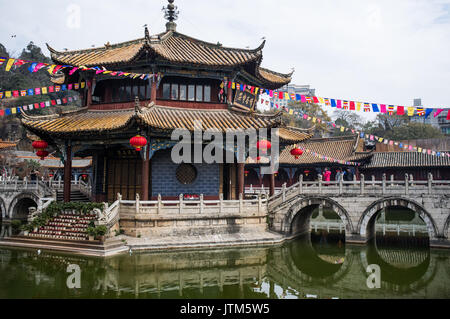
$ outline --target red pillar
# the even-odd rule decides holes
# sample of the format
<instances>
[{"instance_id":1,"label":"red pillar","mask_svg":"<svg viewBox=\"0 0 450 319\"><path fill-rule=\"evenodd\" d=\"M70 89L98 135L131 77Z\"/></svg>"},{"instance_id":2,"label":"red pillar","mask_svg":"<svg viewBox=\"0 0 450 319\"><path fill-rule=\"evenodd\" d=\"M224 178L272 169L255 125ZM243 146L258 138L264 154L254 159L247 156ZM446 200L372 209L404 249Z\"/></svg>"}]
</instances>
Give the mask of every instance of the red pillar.
<instances>
[{"instance_id":1,"label":"red pillar","mask_svg":"<svg viewBox=\"0 0 450 319\"><path fill-rule=\"evenodd\" d=\"M244 163L239 163L237 164L238 176L238 195L242 194L243 197L244 193Z\"/></svg>"},{"instance_id":2,"label":"red pillar","mask_svg":"<svg viewBox=\"0 0 450 319\"><path fill-rule=\"evenodd\" d=\"M94 79L91 79L87 81L88 91L87 101L87 105L86 106L88 107L92 105L92 92L94 81Z\"/></svg>"},{"instance_id":3,"label":"red pillar","mask_svg":"<svg viewBox=\"0 0 450 319\"><path fill-rule=\"evenodd\" d=\"M232 103L232 88L227 88L227 103L230 104Z\"/></svg>"},{"instance_id":4,"label":"red pillar","mask_svg":"<svg viewBox=\"0 0 450 319\"><path fill-rule=\"evenodd\" d=\"M270 185L269 196L273 196L275 193L275 178L274 174L270 174L269 177L270 177L269 181L270 179Z\"/></svg>"},{"instance_id":5,"label":"red pillar","mask_svg":"<svg viewBox=\"0 0 450 319\"><path fill-rule=\"evenodd\" d=\"M72 165L72 161L71 146L67 144L66 149L66 156L64 164L64 202L67 202L66 203L71 201L71 185Z\"/></svg>"},{"instance_id":6,"label":"red pillar","mask_svg":"<svg viewBox=\"0 0 450 319\"><path fill-rule=\"evenodd\" d=\"M151 83L151 102L155 102L156 104L157 90L157 84L155 80L154 79Z\"/></svg>"},{"instance_id":7,"label":"red pillar","mask_svg":"<svg viewBox=\"0 0 450 319\"><path fill-rule=\"evenodd\" d=\"M143 164L142 171L142 200L146 201L149 200L149 181L150 175L149 177L150 167L149 152L149 148L148 145L145 151L145 158L142 163Z\"/></svg>"}]
</instances>

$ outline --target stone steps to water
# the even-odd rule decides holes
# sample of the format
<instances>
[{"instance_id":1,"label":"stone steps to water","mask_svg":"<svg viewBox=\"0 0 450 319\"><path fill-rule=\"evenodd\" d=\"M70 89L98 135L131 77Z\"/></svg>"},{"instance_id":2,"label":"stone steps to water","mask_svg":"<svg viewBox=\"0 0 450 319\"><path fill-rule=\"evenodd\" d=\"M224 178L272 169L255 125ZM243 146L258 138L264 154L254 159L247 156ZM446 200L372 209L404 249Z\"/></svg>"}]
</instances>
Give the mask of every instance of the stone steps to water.
<instances>
[{"instance_id":1,"label":"stone steps to water","mask_svg":"<svg viewBox=\"0 0 450 319\"><path fill-rule=\"evenodd\" d=\"M71 201L74 202L91 202L91 200L85 195L79 191L71 191ZM64 192L62 191L57 191L57 201L63 201L64 199Z\"/></svg>"},{"instance_id":2,"label":"stone steps to water","mask_svg":"<svg viewBox=\"0 0 450 319\"><path fill-rule=\"evenodd\" d=\"M97 219L95 214L83 215L79 213L66 212L53 218L45 225L41 227L36 231L31 232L26 236L33 238L40 238L60 240L88 240L89 238L87 232L88 224Z\"/></svg>"}]
</instances>

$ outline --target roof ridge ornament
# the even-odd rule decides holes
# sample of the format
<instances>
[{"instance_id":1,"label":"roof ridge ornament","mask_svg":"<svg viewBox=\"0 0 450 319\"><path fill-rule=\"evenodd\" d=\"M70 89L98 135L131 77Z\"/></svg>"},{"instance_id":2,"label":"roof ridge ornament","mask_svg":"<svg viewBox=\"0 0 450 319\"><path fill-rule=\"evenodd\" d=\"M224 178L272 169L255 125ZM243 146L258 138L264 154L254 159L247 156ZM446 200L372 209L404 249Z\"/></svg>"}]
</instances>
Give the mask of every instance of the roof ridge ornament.
<instances>
[{"instance_id":1,"label":"roof ridge ornament","mask_svg":"<svg viewBox=\"0 0 450 319\"><path fill-rule=\"evenodd\" d=\"M178 16L179 12L178 7L173 4L175 0L168 0L169 4L168 3L167 7L163 7L162 10L164 11L164 15L165 19L169 21L166 25L166 30L167 32L171 31L175 32L177 24L174 21L178 19Z\"/></svg>"}]
</instances>

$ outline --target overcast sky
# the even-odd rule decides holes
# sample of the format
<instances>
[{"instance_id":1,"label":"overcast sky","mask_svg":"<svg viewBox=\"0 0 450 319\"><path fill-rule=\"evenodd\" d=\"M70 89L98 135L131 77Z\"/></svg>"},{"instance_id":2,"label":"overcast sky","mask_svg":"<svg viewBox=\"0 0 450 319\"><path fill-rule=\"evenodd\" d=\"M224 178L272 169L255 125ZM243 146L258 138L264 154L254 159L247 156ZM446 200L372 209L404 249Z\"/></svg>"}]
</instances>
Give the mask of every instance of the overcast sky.
<instances>
[{"instance_id":1,"label":"overcast sky","mask_svg":"<svg viewBox=\"0 0 450 319\"><path fill-rule=\"evenodd\" d=\"M296 68L292 83L312 85L318 96L387 104L412 105L413 98L423 98L424 106L435 107L450 107L450 12L450 0L383 0L377 1L355 0L277 0L237 0L174 0L180 11L177 31L210 42L220 42L225 46L245 48L256 48L265 36L267 41L264 51L263 66L285 74ZM0 7L3 16L0 22L1 33L0 42L17 55L30 40L36 43L49 55L45 45L46 41L57 50L89 48L93 45L102 46L107 42L114 43L144 37L143 25L148 24L151 34L158 33L165 30L165 22L161 8L167 4L166 0L120 0L24 1L0 1ZM80 24L76 23L78 7L80 14Z\"/></svg>"}]
</instances>

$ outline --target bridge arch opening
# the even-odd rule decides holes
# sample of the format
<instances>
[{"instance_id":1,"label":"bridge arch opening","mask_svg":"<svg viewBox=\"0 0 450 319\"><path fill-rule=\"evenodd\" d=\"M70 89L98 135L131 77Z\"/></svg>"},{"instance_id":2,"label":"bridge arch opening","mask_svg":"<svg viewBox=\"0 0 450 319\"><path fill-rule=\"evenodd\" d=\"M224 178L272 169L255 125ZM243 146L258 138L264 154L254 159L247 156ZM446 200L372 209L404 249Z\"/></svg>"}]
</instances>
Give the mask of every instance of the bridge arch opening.
<instances>
[{"instance_id":1,"label":"bridge arch opening","mask_svg":"<svg viewBox=\"0 0 450 319\"><path fill-rule=\"evenodd\" d=\"M361 236L369 240L375 240L378 244L400 245L407 246L411 244L428 247L430 239L436 238L438 233L435 222L427 211L419 204L407 199L399 198L391 198L377 201L370 205L363 214L359 223L359 231Z\"/></svg>"},{"instance_id":2,"label":"bridge arch opening","mask_svg":"<svg viewBox=\"0 0 450 319\"><path fill-rule=\"evenodd\" d=\"M38 206L39 199L36 195L29 193L24 193L15 197L12 201L10 205L9 211L9 215L11 219L15 219L26 220L29 214L29 209L32 207L37 208Z\"/></svg>"},{"instance_id":3,"label":"bridge arch opening","mask_svg":"<svg viewBox=\"0 0 450 319\"><path fill-rule=\"evenodd\" d=\"M336 202L328 198L315 197L313 198L304 198L297 201L289 210L284 221L285 231L292 237L297 237L302 235L309 234L313 241L319 241L323 244L327 244L329 240L341 246L345 243L345 236L352 233L352 226L351 221L345 209Z\"/></svg>"}]
</instances>

